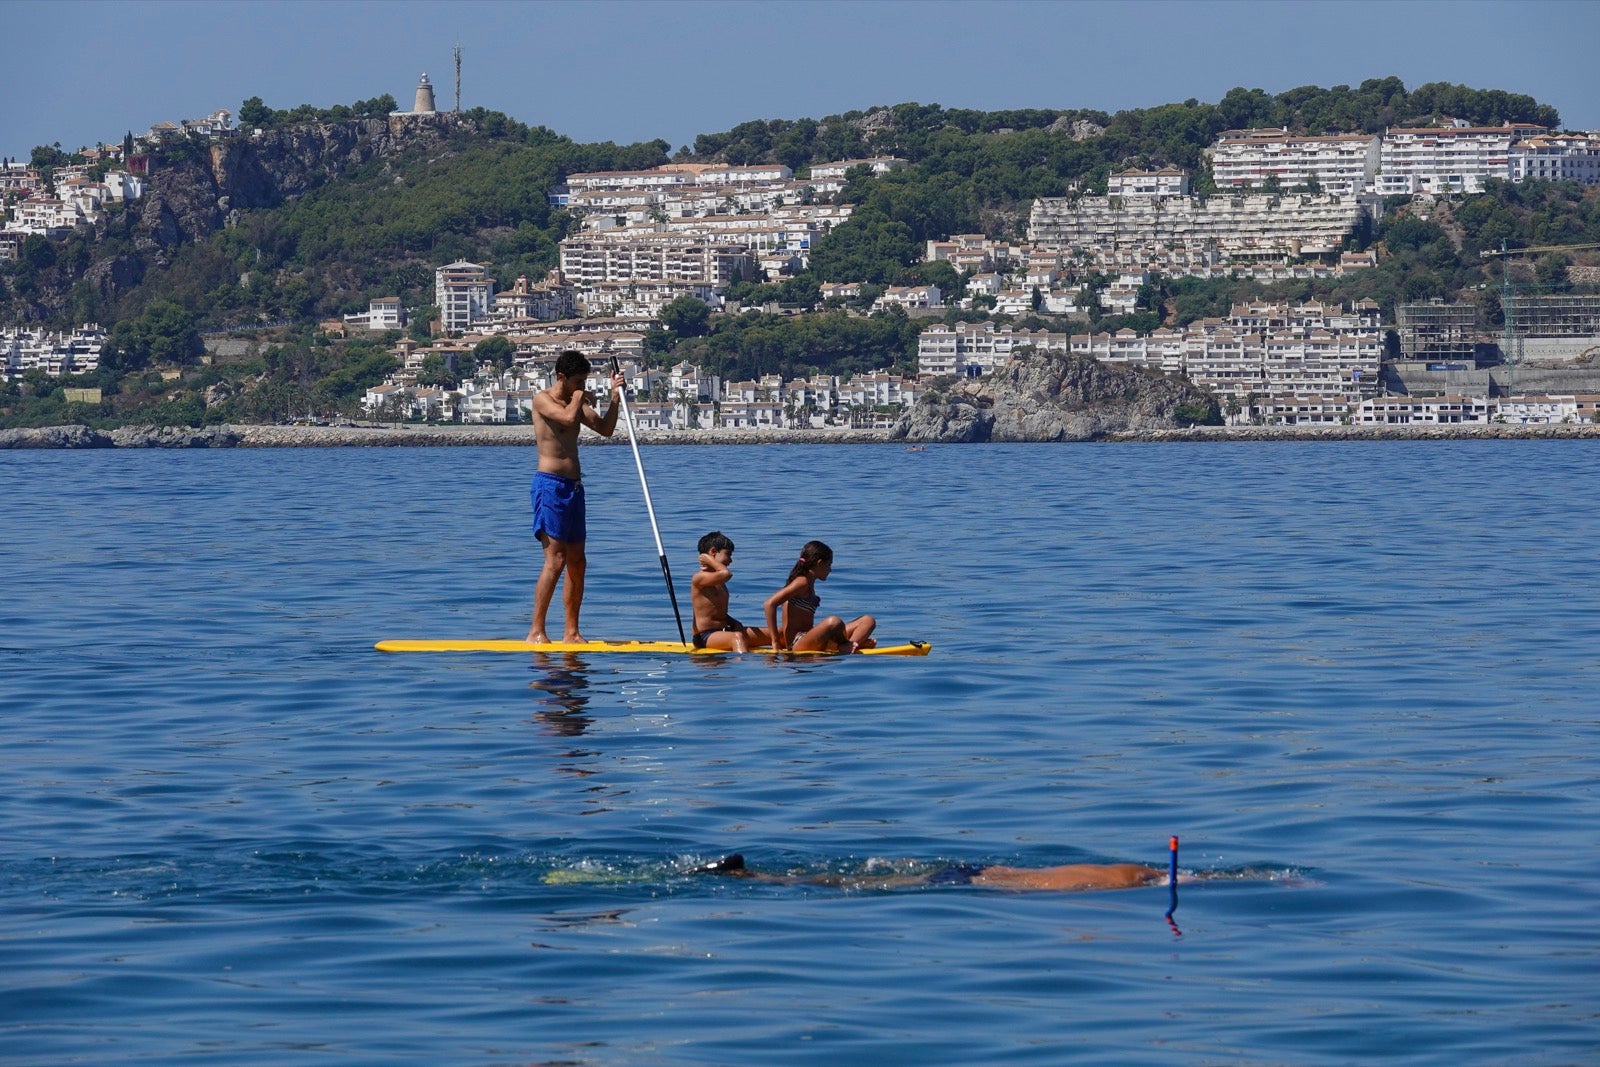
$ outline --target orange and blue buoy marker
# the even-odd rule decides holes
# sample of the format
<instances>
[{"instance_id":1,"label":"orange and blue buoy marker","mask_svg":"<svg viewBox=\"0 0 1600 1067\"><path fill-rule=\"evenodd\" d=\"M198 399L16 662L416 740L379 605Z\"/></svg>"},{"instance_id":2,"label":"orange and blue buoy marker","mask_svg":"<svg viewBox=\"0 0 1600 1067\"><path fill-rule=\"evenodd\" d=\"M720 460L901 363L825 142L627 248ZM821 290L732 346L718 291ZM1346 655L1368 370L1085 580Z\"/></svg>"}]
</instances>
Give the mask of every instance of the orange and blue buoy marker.
<instances>
[{"instance_id":1,"label":"orange and blue buoy marker","mask_svg":"<svg viewBox=\"0 0 1600 1067\"><path fill-rule=\"evenodd\" d=\"M1178 878L1178 857L1179 839L1175 835L1170 837L1169 883L1170 901L1165 917L1170 923L1178 904L1177 882Z\"/></svg>"}]
</instances>

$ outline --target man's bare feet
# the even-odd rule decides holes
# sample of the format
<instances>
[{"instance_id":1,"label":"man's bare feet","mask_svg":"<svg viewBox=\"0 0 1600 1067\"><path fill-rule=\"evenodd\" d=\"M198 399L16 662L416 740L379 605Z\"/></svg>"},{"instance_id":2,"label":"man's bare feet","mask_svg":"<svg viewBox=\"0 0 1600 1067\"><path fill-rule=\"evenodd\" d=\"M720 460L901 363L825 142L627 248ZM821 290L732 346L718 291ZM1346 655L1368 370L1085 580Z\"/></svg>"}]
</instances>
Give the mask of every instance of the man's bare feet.
<instances>
[{"instance_id":1,"label":"man's bare feet","mask_svg":"<svg viewBox=\"0 0 1600 1067\"><path fill-rule=\"evenodd\" d=\"M576 644L588 643L587 639L580 633L574 631L567 634L563 639L563 643Z\"/></svg>"},{"instance_id":2,"label":"man's bare feet","mask_svg":"<svg viewBox=\"0 0 1600 1067\"><path fill-rule=\"evenodd\" d=\"M535 643L540 644L549 643L548 638L542 630L530 630L525 639L526 643Z\"/></svg>"}]
</instances>

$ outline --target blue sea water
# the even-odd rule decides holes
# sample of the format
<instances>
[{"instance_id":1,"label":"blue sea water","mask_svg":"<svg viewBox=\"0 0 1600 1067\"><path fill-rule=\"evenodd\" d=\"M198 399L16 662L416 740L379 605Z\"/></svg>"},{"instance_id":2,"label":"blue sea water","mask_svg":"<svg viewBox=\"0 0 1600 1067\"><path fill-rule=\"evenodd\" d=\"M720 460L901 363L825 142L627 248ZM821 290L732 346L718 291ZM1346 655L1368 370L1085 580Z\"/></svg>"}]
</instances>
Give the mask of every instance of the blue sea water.
<instances>
[{"instance_id":1,"label":"blue sea water","mask_svg":"<svg viewBox=\"0 0 1600 1067\"><path fill-rule=\"evenodd\" d=\"M804 540L820 536L837 550L824 610L878 615L882 638L932 640L929 658L384 656L370 646L383 637L521 637L538 562L525 495L533 453L520 449L0 452L0 1060L8 1063L893 1064L966 1063L1590 1063L1600 1060L1596 846L1600 823L1600 446L1591 441L1035 446L645 448L643 455L684 608L698 535L719 527L735 539L733 606L753 621ZM585 450L592 540L584 629L591 638L676 636L629 450ZM1007 893L975 886L874 887L872 878L953 864L1165 861L1174 834L1188 882L1169 926L1166 887L1095 893ZM853 886L777 885L680 872L734 849L762 870L845 874Z\"/></svg>"}]
</instances>

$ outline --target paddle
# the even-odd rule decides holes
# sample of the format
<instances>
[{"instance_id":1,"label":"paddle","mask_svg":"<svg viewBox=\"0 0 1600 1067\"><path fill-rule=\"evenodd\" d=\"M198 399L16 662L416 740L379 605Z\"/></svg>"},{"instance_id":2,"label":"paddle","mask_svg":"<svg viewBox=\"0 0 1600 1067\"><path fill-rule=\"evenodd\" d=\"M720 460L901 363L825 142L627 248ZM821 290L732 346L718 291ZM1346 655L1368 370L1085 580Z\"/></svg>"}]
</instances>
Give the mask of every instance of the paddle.
<instances>
[{"instance_id":1,"label":"paddle","mask_svg":"<svg viewBox=\"0 0 1600 1067\"><path fill-rule=\"evenodd\" d=\"M671 601L680 638L680 643L687 644L667 558L662 542L648 486L626 397L626 388L619 391L619 398L648 513L663 575ZM611 359L614 374L621 374L617 357L613 355Z\"/></svg>"},{"instance_id":2,"label":"paddle","mask_svg":"<svg viewBox=\"0 0 1600 1067\"><path fill-rule=\"evenodd\" d=\"M1178 860L1179 838L1175 835L1170 837L1169 884L1169 907L1165 914L1165 918L1175 933L1181 933L1173 919L1173 915L1178 905L1178 892L1177 888L1178 874Z\"/></svg>"}]
</instances>

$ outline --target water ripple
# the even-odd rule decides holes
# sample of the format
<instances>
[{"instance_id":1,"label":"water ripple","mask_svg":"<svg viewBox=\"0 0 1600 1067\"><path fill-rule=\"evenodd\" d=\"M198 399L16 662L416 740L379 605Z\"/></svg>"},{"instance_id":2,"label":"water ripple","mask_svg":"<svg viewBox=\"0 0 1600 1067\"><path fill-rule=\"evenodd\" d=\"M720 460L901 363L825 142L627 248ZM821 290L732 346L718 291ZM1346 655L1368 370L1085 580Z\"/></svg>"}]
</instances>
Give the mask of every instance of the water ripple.
<instances>
[{"instance_id":1,"label":"water ripple","mask_svg":"<svg viewBox=\"0 0 1600 1067\"><path fill-rule=\"evenodd\" d=\"M665 540L684 580L700 533L720 527L737 541L733 603L753 617L803 541L822 536L837 550L826 610L878 615L884 637L934 640L928 659L385 657L370 651L378 636L514 636L524 632L537 553L526 534L527 453L511 449L0 453L0 473L30 506L3 511L9 597L0 606L0 945L0 1042L17 1062L571 1062L1123 1062L1585 1062L1596 1049L1590 839L1598 811L1593 693L1600 678L1600 518L1573 493L1596 467L1593 442L1345 443L1204 446L728 449L666 448L645 450ZM614 638L675 633L626 449L595 450L586 460L593 534L585 630ZM1169 835L1182 838L1180 905L1169 927L1165 886L1092 894L1000 893L974 886L889 886L884 879L960 865L1133 861L1165 866ZM845 879L847 886L773 884L683 873L733 849L761 869Z\"/></svg>"}]
</instances>

